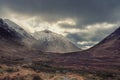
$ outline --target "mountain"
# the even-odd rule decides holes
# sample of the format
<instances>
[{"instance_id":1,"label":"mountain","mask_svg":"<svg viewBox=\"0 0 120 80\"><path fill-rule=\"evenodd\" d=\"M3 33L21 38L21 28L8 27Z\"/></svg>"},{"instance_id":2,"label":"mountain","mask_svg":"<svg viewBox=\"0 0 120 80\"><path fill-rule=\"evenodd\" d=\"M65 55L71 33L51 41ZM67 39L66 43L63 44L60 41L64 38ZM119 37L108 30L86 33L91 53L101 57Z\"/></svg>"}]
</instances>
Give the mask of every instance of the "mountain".
<instances>
[{"instance_id":1,"label":"mountain","mask_svg":"<svg viewBox=\"0 0 120 80\"><path fill-rule=\"evenodd\" d=\"M31 41L35 40L34 39L30 34L25 31L25 30L15 23L7 19L0 19L0 38L3 39L15 42L16 43L23 45L27 45L27 46L31 44Z\"/></svg>"},{"instance_id":2,"label":"mountain","mask_svg":"<svg viewBox=\"0 0 120 80\"><path fill-rule=\"evenodd\" d=\"M92 77L91 80L100 80L98 79L105 80L119 80L120 66L120 27L102 41L100 43L89 49L84 51L79 51L81 50L77 47L69 40L63 36L59 34L57 34L48 30L41 31L37 32L35 32L32 36L28 33L22 28L13 22L9 20L5 19L0 19L0 65L1 63L0 68L1 70L0 75L0 80L12 79L16 80L17 79L22 79L26 78L28 79L33 77L33 73L35 75L37 72L41 77L41 72L47 73L48 77L48 73L52 74L52 78L56 79L53 75L53 73L61 75L61 73L63 74L68 73L68 75L70 71L70 77L72 72L80 75L84 75L86 77L90 80L89 78ZM57 54L59 53L70 53L68 54ZM33 80L39 79L38 76ZM27 71L28 74L22 74ZM19 75L21 78L17 78ZM105 78L108 77L108 79L102 79ZM74 77L70 80L75 79ZM24 75L24 78L21 77ZM28 48L28 46L30 47L32 48ZM75 77L75 76L76 75L72 76ZM11 78L13 77L15 77L15 78ZM74 52L77 51L79 52ZM2 65L5 64L7 65ZM69 78L64 78L67 79Z\"/></svg>"},{"instance_id":3,"label":"mountain","mask_svg":"<svg viewBox=\"0 0 120 80\"><path fill-rule=\"evenodd\" d=\"M95 57L114 57L112 56L116 57L114 56L119 57L120 57L120 27L117 29L112 33L104 39L99 43L93 47L88 50L89 53L93 53L91 54Z\"/></svg>"},{"instance_id":4,"label":"mountain","mask_svg":"<svg viewBox=\"0 0 120 80\"><path fill-rule=\"evenodd\" d=\"M114 64L118 64L118 63L120 60L120 27L117 29L108 36L105 38L100 42L96 45L89 49L83 51L77 52L73 52L68 54L64 54L60 56L58 56L58 62L56 63L62 62L61 59L64 59L64 63L66 64L70 62L71 62L69 65L73 65L71 63L75 63L77 65L81 64L85 64L85 65L90 63L91 66L93 64L91 63L96 63L93 65L98 65L103 63L103 65L107 65L112 64L110 65ZM96 62L93 62L94 60Z\"/></svg>"},{"instance_id":5,"label":"mountain","mask_svg":"<svg viewBox=\"0 0 120 80\"><path fill-rule=\"evenodd\" d=\"M3 46L9 47L5 45L7 45L7 44L13 46L14 44L14 47L17 46L15 47L20 46L24 46L26 48L36 49L40 51L49 52L54 52L61 53L72 52L79 51L80 49L74 45L74 44L64 37L58 34L52 32L48 30L46 30L39 32L35 32L33 35L33 36L29 33L27 32L21 27L15 23L8 19L0 19L0 38L1 43L5 43L6 44Z\"/></svg>"},{"instance_id":6,"label":"mountain","mask_svg":"<svg viewBox=\"0 0 120 80\"><path fill-rule=\"evenodd\" d=\"M32 50L31 45L32 47L32 43L34 43L35 39L36 38L34 38L22 28L18 25L11 21L7 19L0 19L0 46L1 44L0 49L0 63L4 61L9 62L7 61L11 61L11 59L17 59L27 57L28 60L28 56L32 56L36 53L34 51L34 54L30 52L33 52L29 50Z\"/></svg>"},{"instance_id":7,"label":"mountain","mask_svg":"<svg viewBox=\"0 0 120 80\"><path fill-rule=\"evenodd\" d=\"M69 40L63 36L59 34L57 34L51 31L47 30L43 30L43 31L36 32L32 35L37 39L37 41L34 45L34 47L38 49L43 51L44 52L52 52L63 53L74 52L79 51L81 50L77 47Z\"/></svg>"},{"instance_id":8,"label":"mountain","mask_svg":"<svg viewBox=\"0 0 120 80\"><path fill-rule=\"evenodd\" d=\"M71 53L67 54L63 54L56 57L55 58L54 63L53 61L53 65L61 66L61 65L65 67L63 68L71 68L79 71L80 69L80 72L84 73L84 72L88 72L92 73L96 75L102 75L102 77L106 77L108 78L113 77L117 79L111 79L112 80L119 80L120 78L118 79L116 75L120 75L120 27L117 29L112 33L104 39L99 43L93 47L87 50L82 51L78 52ZM109 80L109 79L100 79L102 80ZM115 76L113 75L116 74ZM101 78L97 79L99 80L99 79ZM95 80L97 80L96 78ZM82 71L83 69L83 72Z\"/></svg>"}]
</instances>

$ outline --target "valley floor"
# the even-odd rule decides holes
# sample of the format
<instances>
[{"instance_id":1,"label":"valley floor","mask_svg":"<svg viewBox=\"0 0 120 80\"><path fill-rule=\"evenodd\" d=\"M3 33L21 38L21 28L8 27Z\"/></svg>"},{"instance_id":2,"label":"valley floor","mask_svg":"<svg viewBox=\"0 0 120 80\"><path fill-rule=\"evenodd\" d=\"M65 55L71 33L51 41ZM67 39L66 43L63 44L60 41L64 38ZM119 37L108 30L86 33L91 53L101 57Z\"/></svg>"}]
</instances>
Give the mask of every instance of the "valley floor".
<instances>
[{"instance_id":1,"label":"valley floor","mask_svg":"<svg viewBox=\"0 0 120 80\"><path fill-rule=\"evenodd\" d=\"M84 80L86 79L82 76L77 74L67 73L62 74L58 72L54 73L39 72L33 70L28 68L29 69L25 68L24 68L20 66L11 66L1 65L0 68L0 80Z\"/></svg>"},{"instance_id":2,"label":"valley floor","mask_svg":"<svg viewBox=\"0 0 120 80\"><path fill-rule=\"evenodd\" d=\"M118 74L114 77L110 76L112 75L106 74L107 76L108 77L104 76L99 76L91 73L87 73L83 71L82 75L81 73L77 73L76 71L76 73L69 71L71 72L68 72L64 70L61 72L61 70L57 69L54 73L54 71L52 72L48 70L47 71L41 70L37 70L37 69L35 70L36 67L34 68L29 65L24 64L22 65L0 65L0 80L120 80L120 74ZM41 67L41 68L46 70L46 66L44 69L43 66L38 66L40 67Z\"/></svg>"}]
</instances>

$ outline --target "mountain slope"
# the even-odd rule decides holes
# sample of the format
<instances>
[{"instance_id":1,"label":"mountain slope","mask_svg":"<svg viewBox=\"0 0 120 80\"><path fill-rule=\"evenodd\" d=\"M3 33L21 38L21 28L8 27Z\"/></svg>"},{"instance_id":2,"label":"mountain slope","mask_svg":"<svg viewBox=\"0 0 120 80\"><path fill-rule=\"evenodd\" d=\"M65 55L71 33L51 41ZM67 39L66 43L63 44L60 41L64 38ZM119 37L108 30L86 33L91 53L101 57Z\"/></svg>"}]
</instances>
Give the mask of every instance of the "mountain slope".
<instances>
[{"instance_id":1,"label":"mountain slope","mask_svg":"<svg viewBox=\"0 0 120 80\"><path fill-rule=\"evenodd\" d=\"M52 52L63 53L72 52L79 51L81 50L77 47L70 41L66 38L59 34L54 33L48 30L43 30L45 31L36 32L33 34L37 40L38 41L34 44L34 48L35 47L38 49L43 51L44 52Z\"/></svg>"},{"instance_id":2,"label":"mountain slope","mask_svg":"<svg viewBox=\"0 0 120 80\"><path fill-rule=\"evenodd\" d=\"M34 55L35 53L34 54L30 52L32 52L32 48L31 47L33 42L34 44L35 38L32 37L32 36L19 26L13 22L9 20L1 19L0 20L0 46L1 44L0 49L0 63L1 61L3 62L4 60L11 61L10 59L17 59L21 57L22 58Z\"/></svg>"},{"instance_id":3,"label":"mountain slope","mask_svg":"<svg viewBox=\"0 0 120 80\"><path fill-rule=\"evenodd\" d=\"M3 39L3 38L7 40L15 42L22 45L27 45L27 46L31 44L31 40L32 41L35 39L33 37L22 28L18 25L11 21L7 19L0 19L0 38Z\"/></svg>"},{"instance_id":4,"label":"mountain slope","mask_svg":"<svg viewBox=\"0 0 120 80\"><path fill-rule=\"evenodd\" d=\"M120 57L120 27L117 29L103 40L99 43L93 47L88 50L89 52L93 54L94 57L109 57L107 56L111 57L116 56L116 57Z\"/></svg>"}]
</instances>

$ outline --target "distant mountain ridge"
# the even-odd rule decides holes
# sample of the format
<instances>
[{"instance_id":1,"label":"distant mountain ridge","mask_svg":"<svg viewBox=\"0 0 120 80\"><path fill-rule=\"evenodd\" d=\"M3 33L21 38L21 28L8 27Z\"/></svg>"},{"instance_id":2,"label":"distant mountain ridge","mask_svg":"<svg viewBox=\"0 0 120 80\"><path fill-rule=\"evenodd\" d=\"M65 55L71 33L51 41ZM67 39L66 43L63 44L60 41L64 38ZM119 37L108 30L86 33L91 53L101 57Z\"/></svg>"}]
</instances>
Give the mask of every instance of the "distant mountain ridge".
<instances>
[{"instance_id":1,"label":"distant mountain ridge","mask_svg":"<svg viewBox=\"0 0 120 80\"><path fill-rule=\"evenodd\" d=\"M38 49L42 50L44 52L53 52L64 53L73 52L80 51L80 48L79 48L68 39L61 35L48 30L44 30L42 31L36 32L33 34L34 36L37 40L37 41L34 47L36 47Z\"/></svg>"},{"instance_id":2,"label":"distant mountain ridge","mask_svg":"<svg viewBox=\"0 0 120 80\"><path fill-rule=\"evenodd\" d=\"M79 52L80 51L80 53L86 53L85 54L87 57L87 54L90 55L92 54L92 56L97 57L101 57L116 56L120 56L120 27L117 29L112 33L104 39L99 43L91 48L85 51L81 51L80 50L77 46L73 44L70 40L59 34L57 34L51 31L47 30L39 31L34 33L33 36L25 31L25 30L18 25L11 21L7 19L0 19L0 37L1 41L7 42L6 41L8 42L6 43L13 41L13 44L18 43L16 44L26 45L32 48L45 52L62 53L68 53L77 52L77 56ZM79 54L81 55L83 54L81 54Z\"/></svg>"},{"instance_id":3,"label":"distant mountain ridge","mask_svg":"<svg viewBox=\"0 0 120 80\"><path fill-rule=\"evenodd\" d=\"M77 47L69 40L63 36L52 32L53 31L46 30L39 32L35 32L33 35L33 36L29 33L27 32L21 27L15 23L8 19L0 19L0 36L1 40L2 38L8 41L9 42L16 44L15 43L17 44L26 46L32 49L36 49L44 52L48 52L63 53L74 52L79 51L81 50Z\"/></svg>"}]
</instances>

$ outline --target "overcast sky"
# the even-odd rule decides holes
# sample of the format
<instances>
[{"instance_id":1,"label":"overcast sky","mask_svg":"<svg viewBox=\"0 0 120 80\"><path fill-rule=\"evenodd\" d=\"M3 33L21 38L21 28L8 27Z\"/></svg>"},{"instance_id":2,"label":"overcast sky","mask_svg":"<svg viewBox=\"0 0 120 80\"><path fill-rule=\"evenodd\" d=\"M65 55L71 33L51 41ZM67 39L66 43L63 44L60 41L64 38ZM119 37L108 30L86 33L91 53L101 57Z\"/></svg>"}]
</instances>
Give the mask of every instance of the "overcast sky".
<instances>
[{"instance_id":1,"label":"overcast sky","mask_svg":"<svg viewBox=\"0 0 120 80\"><path fill-rule=\"evenodd\" d=\"M63 35L72 40L72 41L83 49L88 48L96 44L100 41L105 37L115 30L115 29L119 27L120 17L120 0L0 0L0 17L3 18L7 18L15 22L20 25L26 30L33 33L33 32L42 30L47 29L51 30L55 32Z\"/></svg>"}]
</instances>

